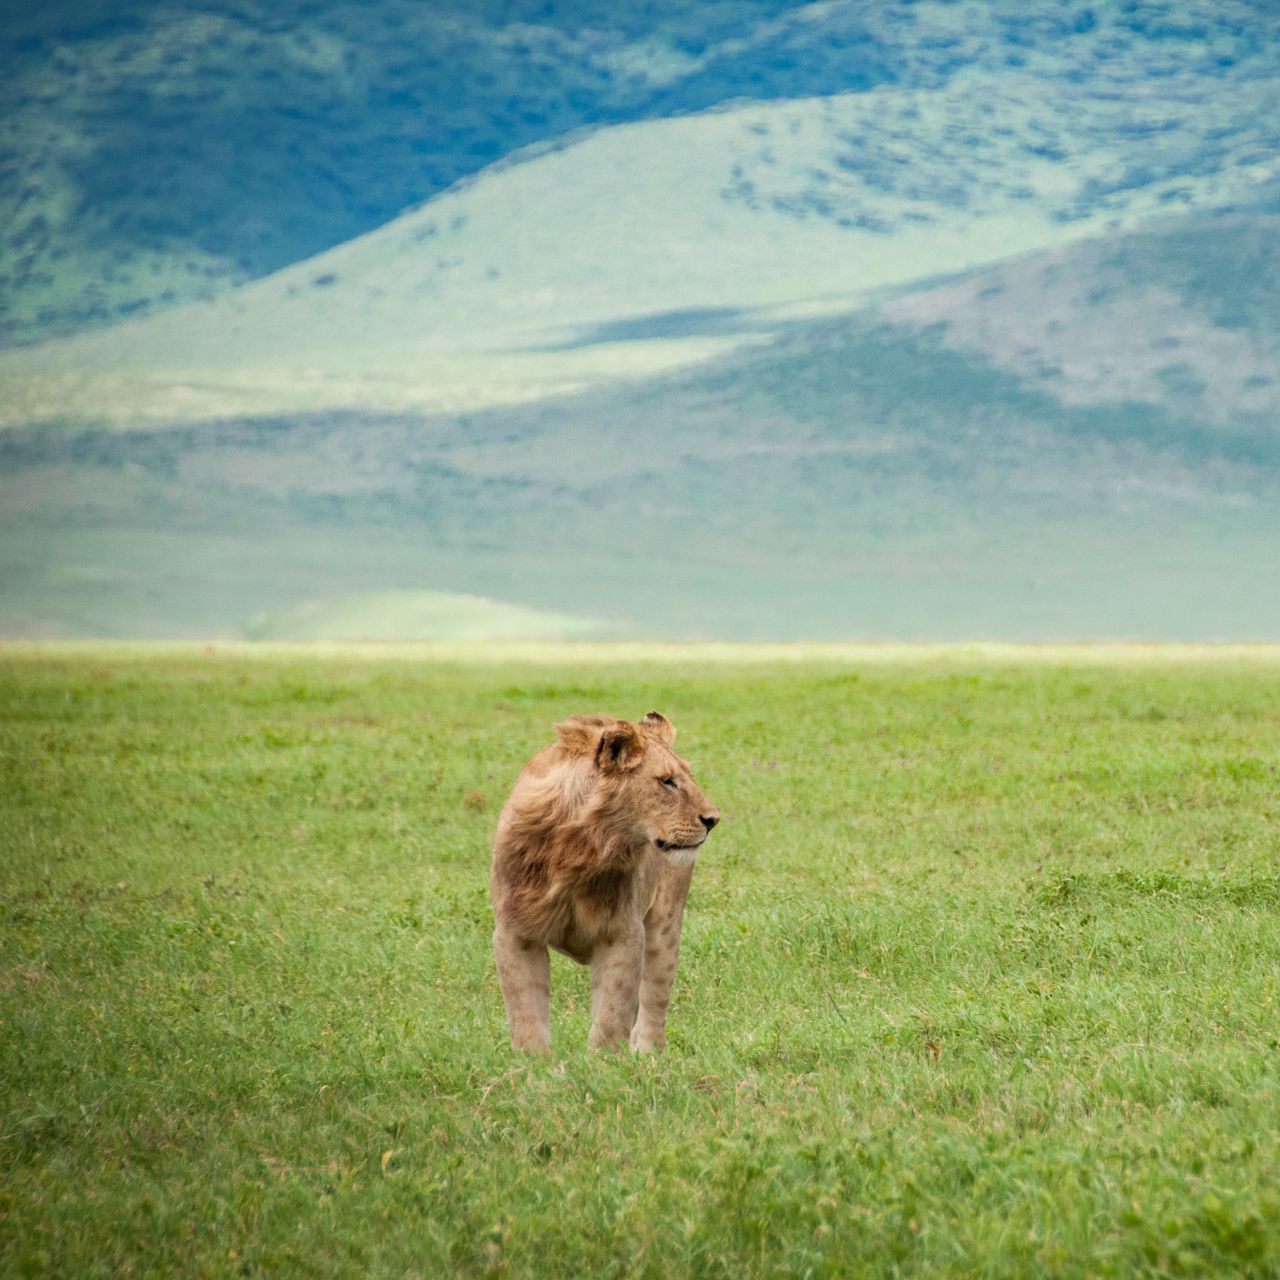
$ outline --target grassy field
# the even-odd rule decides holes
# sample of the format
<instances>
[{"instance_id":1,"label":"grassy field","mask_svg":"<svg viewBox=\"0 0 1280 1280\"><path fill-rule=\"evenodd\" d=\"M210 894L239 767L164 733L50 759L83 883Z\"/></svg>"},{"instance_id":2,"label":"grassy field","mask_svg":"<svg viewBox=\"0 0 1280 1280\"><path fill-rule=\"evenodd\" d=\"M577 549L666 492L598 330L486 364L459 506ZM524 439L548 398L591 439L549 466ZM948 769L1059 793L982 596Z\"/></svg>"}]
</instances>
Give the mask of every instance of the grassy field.
<instances>
[{"instance_id":1,"label":"grassy field","mask_svg":"<svg viewBox=\"0 0 1280 1280\"><path fill-rule=\"evenodd\" d=\"M1280 1271L1280 650L718 649L9 646L0 651L4 838L0 893L0 1274L228 1276L1271 1275ZM553 965L555 1061L523 1062L509 1052L491 956L486 857L497 810L520 765L568 712L639 715L655 706L673 718L694 771L726 814L696 874L665 1058L588 1057L586 975L566 961Z\"/></svg>"}]
</instances>

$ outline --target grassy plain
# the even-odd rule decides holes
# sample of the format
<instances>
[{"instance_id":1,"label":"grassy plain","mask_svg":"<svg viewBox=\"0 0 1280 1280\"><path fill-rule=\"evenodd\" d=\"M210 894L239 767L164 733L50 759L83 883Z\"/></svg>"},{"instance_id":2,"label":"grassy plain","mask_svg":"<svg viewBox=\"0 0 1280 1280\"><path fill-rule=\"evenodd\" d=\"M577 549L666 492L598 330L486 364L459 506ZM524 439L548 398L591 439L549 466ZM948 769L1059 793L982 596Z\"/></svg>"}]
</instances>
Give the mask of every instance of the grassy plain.
<instances>
[{"instance_id":1,"label":"grassy plain","mask_svg":"<svg viewBox=\"0 0 1280 1280\"><path fill-rule=\"evenodd\" d=\"M1275 1275L1280 1268L1280 651L1273 649L769 649L11 646L0 650L0 913L0 1273L17 1275L382 1276ZM554 965L556 1058L528 1063L509 1053L490 956L485 860L497 808L520 765L564 714L595 709L635 716L654 706L676 721L682 750L726 815L696 875L665 1058L588 1057L586 976L567 961Z\"/></svg>"}]
</instances>

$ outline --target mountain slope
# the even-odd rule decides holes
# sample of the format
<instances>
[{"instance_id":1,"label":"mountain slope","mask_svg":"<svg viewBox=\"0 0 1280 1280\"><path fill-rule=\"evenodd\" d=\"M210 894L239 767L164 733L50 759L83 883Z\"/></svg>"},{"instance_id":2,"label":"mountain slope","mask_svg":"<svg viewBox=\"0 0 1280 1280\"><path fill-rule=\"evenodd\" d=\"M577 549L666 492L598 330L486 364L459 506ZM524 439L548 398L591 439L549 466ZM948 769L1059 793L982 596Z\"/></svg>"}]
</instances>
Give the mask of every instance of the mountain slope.
<instances>
[{"instance_id":1,"label":"mountain slope","mask_svg":"<svg viewBox=\"0 0 1280 1280\"><path fill-rule=\"evenodd\" d=\"M1276 81L1242 82L1233 98L1215 101L1213 82L1169 72L1158 100L1142 84L1101 77L1091 86L1049 83L1015 67L980 82L960 73L931 91L887 87L836 97L740 106L707 114L611 128L495 169L362 238L215 301L56 343L0 355L6 421L74 420L134 422L211 418L252 411L456 409L526 400L687 363L782 330L800 316L850 309L885 291L1187 208L1209 210L1272 203L1280 189Z\"/></svg>"},{"instance_id":2,"label":"mountain slope","mask_svg":"<svg viewBox=\"0 0 1280 1280\"><path fill-rule=\"evenodd\" d=\"M4 616L11 631L235 633L254 612L364 590L460 590L560 613L609 618L634 635L739 638L1007 636L1032 639L1137 636L1196 639L1280 637L1280 402L1275 381L1277 219L1176 220L1051 251L885 302L853 316L795 324L779 338L675 375L524 406L433 417L332 414L118 433L13 431L0 438ZM1104 348L1121 337L1128 345L1110 370ZM1058 326L1030 321L1049 304Z\"/></svg>"},{"instance_id":3,"label":"mountain slope","mask_svg":"<svg viewBox=\"0 0 1280 1280\"><path fill-rule=\"evenodd\" d=\"M656 34L652 56L631 70L613 67L639 40L634 21L605 5L416 3L394 0L359 6L340 0L285 7L256 0L204 3L187 0L122 0L109 6L68 3L7 8L0 30L0 165L6 176L3 210L4 336L19 341L116 320L131 313L211 294L298 261L372 228L522 145L566 133L596 118L624 118L643 110L651 74L661 81L662 49L671 41L699 40L711 27L694 5L670 4ZM778 4L735 0L723 16L747 32L776 14Z\"/></svg>"},{"instance_id":4,"label":"mountain slope","mask_svg":"<svg viewBox=\"0 0 1280 1280\"><path fill-rule=\"evenodd\" d=\"M881 313L890 321L941 336L949 350L978 352L994 366L1052 393L1065 407L1083 409L1111 403L1143 404L1222 430L1274 435L1280 414L1280 216L1195 222L1160 233L1110 239L999 267L981 275L886 304Z\"/></svg>"},{"instance_id":5,"label":"mountain slope","mask_svg":"<svg viewBox=\"0 0 1280 1280\"><path fill-rule=\"evenodd\" d=\"M894 0L881 4L671 0L660 7L512 0L502 3L319 0L288 7L252 0L118 0L110 5L65 2L6 8L0 25L0 340L26 342L217 294L364 234L522 147L567 138L573 131L677 116L746 98L775 101L895 88L925 116L992 99L994 112L960 111L948 147L958 173L922 189L963 201L1004 129L1020 136L1038 168L1073 186L1079 115L1092 131L1085 183L1057 214L1097 218L1135 187L1157 187L1175 204L1186 197L1176 183L1274 156L1280 17L1268 0L1188 4L1181 0L1063 6L1051 0L1010 0L980 5ZM774 200L811 219L848 208L837 190L845 169L903 191L930 150L914 151L910 115L896 135L858 129L827 178L728 176L741 201ZM1095 104L1115 95L1118 109L1096 133ZM772 140L783 167L789 143L784 134Z\"/></svg>"}]
</instances>

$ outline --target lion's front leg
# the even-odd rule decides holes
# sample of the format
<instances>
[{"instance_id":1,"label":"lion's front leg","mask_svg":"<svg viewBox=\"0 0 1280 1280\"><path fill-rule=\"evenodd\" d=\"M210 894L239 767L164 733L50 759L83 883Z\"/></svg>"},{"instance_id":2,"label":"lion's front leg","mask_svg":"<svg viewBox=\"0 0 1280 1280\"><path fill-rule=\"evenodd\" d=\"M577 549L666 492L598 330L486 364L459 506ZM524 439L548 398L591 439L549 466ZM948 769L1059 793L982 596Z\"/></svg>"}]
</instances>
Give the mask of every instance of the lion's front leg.
<instances>
[{"instance_id":1,"label":"lion's front leg","mask_svg":"<svg viewBox=\"0 0 1280 1280\"><path fill-rule=\"evenodd\" d=\"M619 1048L626 1044L636 1020L644 947L644 933L637 921L632 927L612 941L598 943L590 959L592 995L592 1023L589 1036L589 1048Z\"/></svg>"},{"instance_id":2,"label":"lion's front leg","mask_svg":"<svg viewBox=\"0 0 1280 1280\"><path fill-rule=\"evenodd\" d=\"M678 940L671 942L664 938L655 945L646 947L640 986L638 1016L630 1037L631 1048L638 1052L663 1052L666 1047L665 1023L678 959Z\"/></svg>"},{"instance_id":3,"label":"lion's front leg","mask_svg":"<svg viewBox=\"0 0 1280 1280\"><path fill-rule=\"evenodd\" d=\"M682 920L693 871L692 867L670 867L664 874L653 904L644 921L644 954L639 996L638 1016L630 1038L631 1048L638 1052L663 1052L666 1047L665 1023L678 961Z\"/></svg>"},{"instance_id":4,"label":"lion's front leg","mask_svg":"<svg viewBox=\"0 0 1280 1280\"><path fill-rule=\"evenodd\" d=\"M533 1052L549 1052L551 1047L550 1030L550 958L546 946L528 942L500 923L494 933L494 951L513 1047Z\"/></svg>"}]
</instances>

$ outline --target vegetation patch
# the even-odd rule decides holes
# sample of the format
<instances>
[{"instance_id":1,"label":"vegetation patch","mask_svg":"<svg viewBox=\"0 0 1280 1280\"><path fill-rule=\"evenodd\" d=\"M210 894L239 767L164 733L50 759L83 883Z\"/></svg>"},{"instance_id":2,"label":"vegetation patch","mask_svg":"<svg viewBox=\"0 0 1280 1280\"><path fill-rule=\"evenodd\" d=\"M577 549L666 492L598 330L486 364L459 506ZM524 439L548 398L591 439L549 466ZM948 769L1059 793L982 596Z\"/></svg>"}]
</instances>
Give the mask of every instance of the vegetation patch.
<instances>
[{"instance_id":1,"label":"vegetation patch","mask_svg":"<svg viewBox=\"0 0 1280 1280\"><path fill-rule=\"evenodd\" d=\"M1272 760L1280 705L1280 662L1272 650L1226 653L964 650L504 649L448 648L7 647L0 659L0 1114L0 1271L11 1274L601 1275L1272 1276L1280 1265L1278 793L1268 768L1224 772L1224 760ZM569 710L637 715L656 705L680 727L680 747L726 816L695 875L665 1057L587 1056L588 986L582 969L554 961L556 1057L534 1062L511 1055L492 963L486 862L496 813L520 765Z\"/></svg>"}]
</instances>

